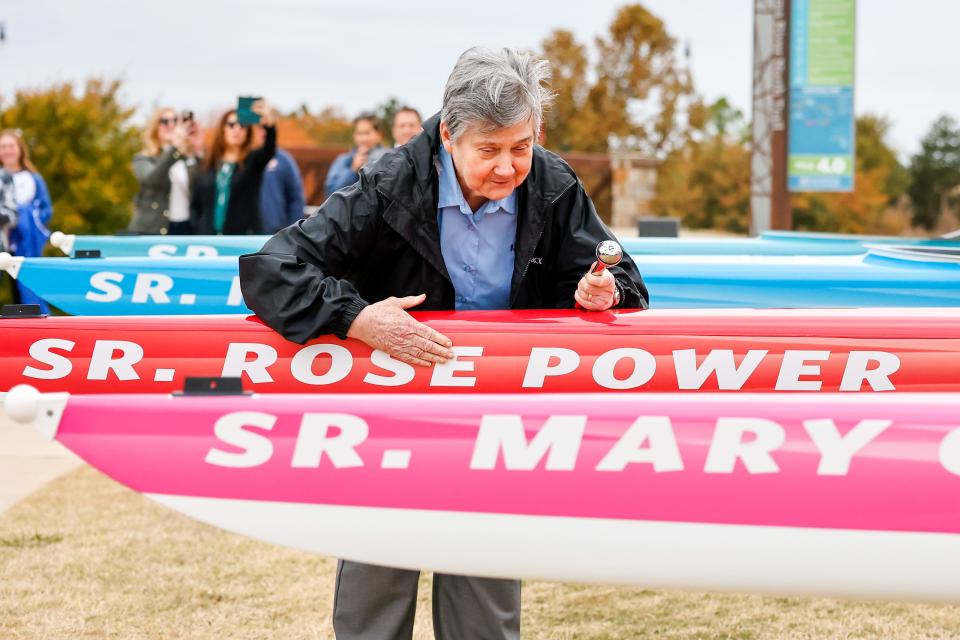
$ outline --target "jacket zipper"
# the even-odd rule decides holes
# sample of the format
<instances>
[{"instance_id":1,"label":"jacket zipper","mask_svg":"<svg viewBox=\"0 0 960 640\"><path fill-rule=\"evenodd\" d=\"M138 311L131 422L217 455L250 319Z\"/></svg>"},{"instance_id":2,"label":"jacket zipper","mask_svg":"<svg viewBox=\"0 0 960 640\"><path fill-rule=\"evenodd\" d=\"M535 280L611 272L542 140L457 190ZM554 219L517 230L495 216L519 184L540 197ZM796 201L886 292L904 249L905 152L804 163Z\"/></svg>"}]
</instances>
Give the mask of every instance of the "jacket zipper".
<instances>
[{"instance_id":1,"label":"jacket zipper","mask_svg":"<svg viewBox=\"0 0 960 640\"><path fill-rule=\"evenodd\" d=\"M578 182L574 181L565 189L558 194L548 203L548 207L552 206L571 188ZM528 260L522 272L517 284L517 296L519 295L520 287L528 271L530 262ZM534 250L538 245L543 233L543 228L541 228L537 234L533 244ZM512 306L515 301L515 296L510 305Z\"/></svg>"}]
</instances>

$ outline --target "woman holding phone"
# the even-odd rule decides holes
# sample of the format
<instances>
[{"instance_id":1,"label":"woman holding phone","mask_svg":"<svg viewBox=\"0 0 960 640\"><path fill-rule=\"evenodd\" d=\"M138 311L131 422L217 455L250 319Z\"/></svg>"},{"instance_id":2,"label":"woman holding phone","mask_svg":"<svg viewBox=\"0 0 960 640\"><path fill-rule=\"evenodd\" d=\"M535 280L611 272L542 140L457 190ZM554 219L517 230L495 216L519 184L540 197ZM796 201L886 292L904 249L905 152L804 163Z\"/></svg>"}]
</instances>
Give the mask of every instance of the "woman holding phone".
<instances>
[{"instance_id":1,"label":"woman holding phone","mask_svg":"<svg viewBox=\"0 0 960 640\"><path fill-rule=\"evenodd\" d=\"M251 150L253 137L250 125L241 122L236 109L229 111L222 116L215 131L211 148L205 159L203 171L198 175L191 199L191 221L196 234L240 235L260 233L259 190L265 168L276 152L276 114L263 99L254 101L250 110L257 116L266 133L264 146Z\"/></svg>"},{"instance_id":2,"label":"woman holding phone","mask_svg":"<svg viewBox=\"0 0 960 640\"><path fill-rule=\"evenodd\" d=\"M170 223L171 167L180 160L190 158L193 154L189 144L187 127L172 108L166 107L156 110L144 131L144 149L132 159L134 171L140 187L134 202L134 214L127 231L142 234L166 234Z\"/></svg>"}]
</instances>

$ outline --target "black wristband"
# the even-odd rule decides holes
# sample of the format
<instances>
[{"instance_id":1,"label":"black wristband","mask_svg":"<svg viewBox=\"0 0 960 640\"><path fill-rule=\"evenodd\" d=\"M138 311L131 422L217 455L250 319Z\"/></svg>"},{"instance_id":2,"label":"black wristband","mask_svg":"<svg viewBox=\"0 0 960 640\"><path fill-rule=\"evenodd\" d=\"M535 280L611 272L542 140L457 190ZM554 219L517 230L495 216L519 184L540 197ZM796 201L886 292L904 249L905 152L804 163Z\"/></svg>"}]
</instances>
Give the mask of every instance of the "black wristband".
<instances>
[{"instance_id":1,"label":"black wristband","mask_svg":"<svg viewBox=\"0 0 960 640\"><path fill-rule=\"evenodd\" d=\"M624 290L620 283L615 279L615 288L614 303L611 308L618 307L623 301L625 296L624 294Z\"/></svg>"}]
</instances>

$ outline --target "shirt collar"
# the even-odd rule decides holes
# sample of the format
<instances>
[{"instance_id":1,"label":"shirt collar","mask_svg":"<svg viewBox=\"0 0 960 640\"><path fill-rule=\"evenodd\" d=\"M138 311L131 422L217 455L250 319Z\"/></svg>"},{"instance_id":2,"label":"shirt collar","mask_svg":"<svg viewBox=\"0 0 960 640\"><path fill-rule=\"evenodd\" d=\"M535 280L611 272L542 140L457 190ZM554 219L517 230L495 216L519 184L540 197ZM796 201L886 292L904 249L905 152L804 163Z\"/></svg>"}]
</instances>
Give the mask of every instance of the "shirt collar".
<instances>
[{"instance_id":1,"label":"shirt collar","mask_svg":"<svg viewBox=\"0 0 960 640\"><path fill-rule=\"evenodd\" d=\"M476 222L486 214L496 212L500 210L513 216L516 212L516 190L512 191L509 195L501 199L493 201L488 201L474 214L469 205L466 201L456 176L451 155L446 150L442 143L439 147L439 171L438 184L439 188L438 201L438 208L457 207L464 215L475 216Z\"/></svg>"}]
</instances>

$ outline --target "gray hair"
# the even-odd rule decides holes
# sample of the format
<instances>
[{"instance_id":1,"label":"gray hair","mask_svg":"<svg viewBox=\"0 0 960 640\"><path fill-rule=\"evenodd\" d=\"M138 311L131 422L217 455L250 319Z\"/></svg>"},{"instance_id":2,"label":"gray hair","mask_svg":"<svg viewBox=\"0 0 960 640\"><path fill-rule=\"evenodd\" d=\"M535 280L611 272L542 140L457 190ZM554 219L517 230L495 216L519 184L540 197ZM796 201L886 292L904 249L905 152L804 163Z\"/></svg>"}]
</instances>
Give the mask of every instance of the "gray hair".
<instances>
[{"instance_id":1,"label":"gray hair","mask_svg":"<svg viewBox=\"0 0 960 640\"><path fill-rule=\"evenodd\" d=\"M474 47L462 53L448 79L444 92L441 120L446 124L452 139L456 140L464 131L475 125L486 131L512 126L528 120L532 121L534 135L538 134L543 118L543 111L552 102L554 94L546 85L551 76L550 63L529 53L510 48L495 50L484 47Z\"/></svg>"}]
</instances>

